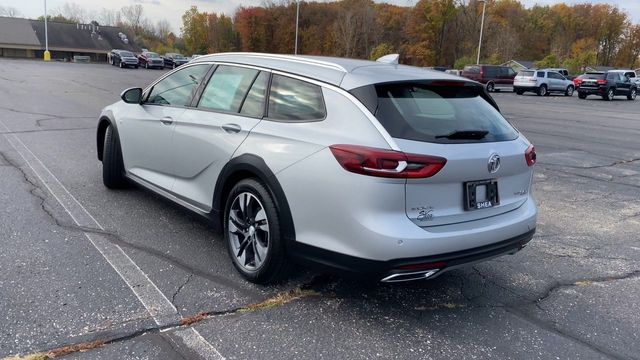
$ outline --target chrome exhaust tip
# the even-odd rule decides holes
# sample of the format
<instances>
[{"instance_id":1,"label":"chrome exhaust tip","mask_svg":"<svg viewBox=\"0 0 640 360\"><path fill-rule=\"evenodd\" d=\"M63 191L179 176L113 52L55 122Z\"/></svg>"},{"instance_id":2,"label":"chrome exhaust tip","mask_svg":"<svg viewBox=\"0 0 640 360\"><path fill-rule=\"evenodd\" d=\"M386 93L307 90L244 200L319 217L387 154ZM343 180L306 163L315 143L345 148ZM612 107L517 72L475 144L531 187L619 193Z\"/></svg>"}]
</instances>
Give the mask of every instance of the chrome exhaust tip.
<instances>
[{"instance_id":1,"label":"chrome exhaust tip","mask_svg":"<svg viewBox=\"0 0 640 360\"><path fill-rule=\"evenodd\" d=\"M381 282L389 283L398 282L402 282L420 280L424 280L429 278L435 275L441 269L428 269L430 270L425 270L414 272L407 272L395 273L387 276L382 279Z\"/></svg>"}]
</instances>

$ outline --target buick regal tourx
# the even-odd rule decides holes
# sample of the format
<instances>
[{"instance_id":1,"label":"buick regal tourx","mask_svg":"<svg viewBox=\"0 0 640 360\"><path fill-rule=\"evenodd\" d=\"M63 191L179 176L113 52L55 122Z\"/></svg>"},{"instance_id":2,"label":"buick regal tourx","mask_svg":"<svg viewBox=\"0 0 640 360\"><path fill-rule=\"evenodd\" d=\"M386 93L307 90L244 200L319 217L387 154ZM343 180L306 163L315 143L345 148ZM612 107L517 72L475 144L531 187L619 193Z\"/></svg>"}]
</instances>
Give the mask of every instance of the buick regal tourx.
<instances>
[{"instance_id":1,"label":"buick regal tourx","mask_svg":"<svg viewBox=\"0 0 640 360\"><path fill-rule=\"evenodd\" d=\"M251 282L268 283L284 278L293 260L345 274L391 282L429 278L466 264L517 252L531 239L535 231L537 211L530 191L536 154L530 142L503 118L496 104L479 83L438 72L397 64L392 55L375 62L349 59L244 53L230 53L202 56L162 77L144 89L134 88L123 91L122 100L102 110L97 131L98 158L102 161L104 184L109 188L119 188L131 181L149 189L209 219L223 234L229 254L236 269Z\"/></svg>"}]
</instances>

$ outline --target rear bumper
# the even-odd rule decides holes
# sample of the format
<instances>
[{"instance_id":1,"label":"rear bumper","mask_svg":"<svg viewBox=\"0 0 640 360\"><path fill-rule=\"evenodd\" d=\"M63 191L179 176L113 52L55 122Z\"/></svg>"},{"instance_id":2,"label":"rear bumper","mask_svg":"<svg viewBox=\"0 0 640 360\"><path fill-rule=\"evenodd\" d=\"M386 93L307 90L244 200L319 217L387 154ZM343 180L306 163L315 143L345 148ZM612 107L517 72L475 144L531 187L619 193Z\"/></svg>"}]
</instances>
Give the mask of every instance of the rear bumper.
<instances>
[{"instance_id":1,"label":"rear bumper","mask_svg":"<svg viewBox=\"0 0 640 360\"><path fill-rule=\"evenodd\" d=\"M600 95L605 93L606 92L606 88L604 87L592 88L594 87L586 87L580 86L579 88L579 92L582 93L589 95L590 94L596 94Z\"/></svg>"},{"instance_id":2,"label":"rear bumper","mask_svg":"<svg viewBox=\"0 0 640 360\"><path fill-rule=\"evenodd\" d=\"M384 281L401 281L431 278L447 271L467 265L487 260L503 255L516 253L520 250L532 239L536 228L514 237L488 245L447 253L429 256L395 259L386 261L370 260L342 254L300 243L293 244L289 250L290 255L305 265L344 276L358 278L369 278ZM414 274L422 274L414 278L405 277Z\"/></svg>"},{"instance_id":3,"label":"rear bumper","mask_svg":"<svg viewBox=\"0 0 640 360\"><path fill-rule=\"evenodd\" d=\"M514 91L537 91L538 89L538 87L534 85L514 85Z\"/></svg>"}]
</instances>

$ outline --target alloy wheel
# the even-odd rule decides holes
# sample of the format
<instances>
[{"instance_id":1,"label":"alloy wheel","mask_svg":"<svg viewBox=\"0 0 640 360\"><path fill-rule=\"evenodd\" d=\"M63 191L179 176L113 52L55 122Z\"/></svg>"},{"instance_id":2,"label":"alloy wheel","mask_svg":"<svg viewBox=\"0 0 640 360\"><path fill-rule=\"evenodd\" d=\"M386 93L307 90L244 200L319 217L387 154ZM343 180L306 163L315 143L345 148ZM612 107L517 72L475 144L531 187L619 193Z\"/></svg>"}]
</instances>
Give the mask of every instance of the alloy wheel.
<instances>
[{"instance_id":1,"label":"alloy wheel","mask_svg":"<svg viewBox=\"0 0 640 360\"><path fill-rule=\"evenodd\" d=\"M566 94L568 96L572 96L574 91L574 88L571 86L570 85L567 89Z\"/></svg>"},{"instance_id":2,"label":"alloy wheel","mask_svg":"<svg viewBox=\"0 0 640 360\"><path fill-rule=\"evenodd\" d=\"M242 192L235 197L230 208L228 218L228 232L231 248L236 259L237 264L247 271L254 271L260 268L268 255L269 247L269 228L267 215L262 204L256 196L249 192Z\"/></svg>"},{"instance_id":3,"label":"alloy wheel","mask_svg":"<svg viewBox=\"0 0 640 360\"><path fill-rule=\"evenodd\" d=\"M609 89L607 93L608 100L613 100L614 96L614 91L613 89Z\"/></svg>"}]
</instances>

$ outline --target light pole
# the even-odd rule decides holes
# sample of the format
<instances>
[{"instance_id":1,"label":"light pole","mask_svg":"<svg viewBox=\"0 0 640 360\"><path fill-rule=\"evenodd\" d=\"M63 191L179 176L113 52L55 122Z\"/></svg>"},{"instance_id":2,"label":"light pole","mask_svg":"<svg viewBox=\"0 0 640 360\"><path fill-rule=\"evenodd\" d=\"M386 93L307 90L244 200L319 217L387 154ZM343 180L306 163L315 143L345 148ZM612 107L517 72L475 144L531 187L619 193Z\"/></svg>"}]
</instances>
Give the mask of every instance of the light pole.
<instances>
[{"instance_id":1,"label":"light pole","mask_svg":"<svg viewBox=\"0 0 640 360\"><path fill-rule=\"evenodd\" d=\"M48 46L48 26L47 21L48 23L47 16L47 4L46 0L44 0L44 15L45 35L45 44L44 61L50 61L50 54Z\"/></svg>"},{"instance_id":2,"label":"light pole","mask_svg":"<svg viewBox=\"0 0 640 360\"><path fill-rule=\"evenodd\" d=\"M296 20L295 39L294 54L296 54L297 56L298 50L298 32L299 20L300 0L296 1Z\"/></svg>"},{"instance_id":3,"label":"light pole","mask_svg":"<svg viewBox=\"0 0 640 360\"><path fill-rule=\"evenodd\" d=\"M482 44L483 32L485 14L486 6L486 0L477 0L483 3L483 7L481 24L480 33L479 43L478 47L477 60L476 64L479 64L480 60L481 44Z\"/></svg>"}]
</instances>

